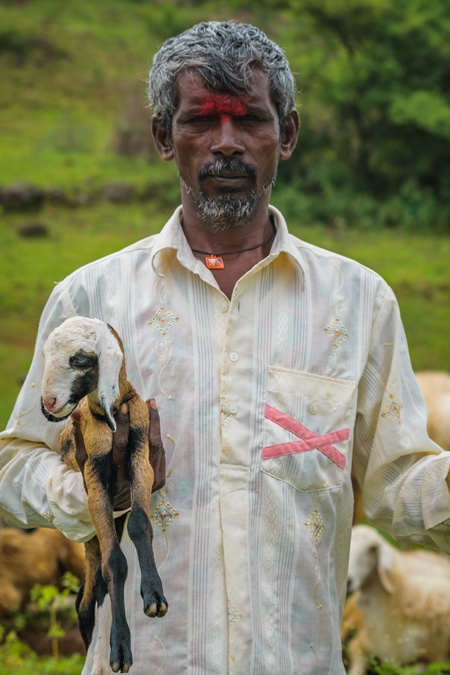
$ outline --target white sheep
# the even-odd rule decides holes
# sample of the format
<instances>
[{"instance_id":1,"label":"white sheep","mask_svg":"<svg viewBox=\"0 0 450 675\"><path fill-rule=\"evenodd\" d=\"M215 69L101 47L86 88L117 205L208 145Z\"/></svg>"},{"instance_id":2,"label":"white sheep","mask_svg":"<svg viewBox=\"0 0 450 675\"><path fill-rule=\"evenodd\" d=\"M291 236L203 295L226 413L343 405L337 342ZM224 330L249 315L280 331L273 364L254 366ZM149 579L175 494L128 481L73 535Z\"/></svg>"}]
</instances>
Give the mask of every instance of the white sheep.
<instances>
[{"instance_id":1,"label":"white sheep","mask_svg":"<svg viewBox=\"0 0 450 675\"><path fill-rule=\"evenodd\" d=\"M348 578L349 593L358 592L356 604L350 598L345 612L346 620L356 628L356 635L348 642L347 651L351 663L348 675L363 675L371 657L375 656L385 662L400 665L416 663L446 662L450 657L450 559L443 554L424 551L399 551L384 539L374 528L364 525L358 525L353 528L351 543Z\"/></svg>"},{"instance_id":2,"label":"white sheep","mask_svg":"<svg viewBox=\"0 0 450 675\"><path fill-rule=\"evenodd\" d=\"M128 672L132 664L131 637L125 614L124 587L127 571L127 562L121 549L113 515L113 498L118 470L112 459L112 438L116 427L114 416L124 402L128 405L130 421L129 444L129 469L131 494L131 512L126 526L137 551L142 576L141 587L145 615L163 617L168 607L155 563L152 546L152 528L148 512L153 480L153 471L149 460L148 427L149 423L147 406L127 380L122 342L114 329L99 320L83 317L74 317L67 320L50 334L44 348L45 366L42 387L42 411L48 420L58 422L68 417L77 405L81 412L80 425L88 456L83 470L88 497L88 506L98 535L85 544L86 562L85 580L77 604L80 630L87 649L91 641L95 622L95 606L102 604L107 590L110 598L112 619L110 636L111 650L109 661L113 672ZM69 422L62 431L59 442L61 455L70 468L79 470L75 455L73 424ZM111 670L101 662L94 669L93 675L103 675Z\"/></svg>"},{"instance_id":3,"label":"white sheep","mask_svg":"<svg viewBox=\"0 0 450 675\"><path fill-rule=\"evenodd\" d=\"M428 410L428 419L427 428L429 436L441 447L450 452L450 374L445 372L431 371L423 371L415 374L425 400Z\"/></svg>"}]
</instances>

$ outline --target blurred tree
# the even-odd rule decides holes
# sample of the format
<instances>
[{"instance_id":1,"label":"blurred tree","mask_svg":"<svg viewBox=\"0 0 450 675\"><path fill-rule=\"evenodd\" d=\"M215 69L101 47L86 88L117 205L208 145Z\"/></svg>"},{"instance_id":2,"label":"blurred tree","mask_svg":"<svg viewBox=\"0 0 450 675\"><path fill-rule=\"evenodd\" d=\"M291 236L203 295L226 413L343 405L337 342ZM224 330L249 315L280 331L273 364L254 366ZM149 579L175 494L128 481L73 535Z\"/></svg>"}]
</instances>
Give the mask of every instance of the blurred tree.
<instances>
[{"instance_id":1,"label":"blurred tree","mask_svg":"<svg viewBox=\"0 0 450 675\"><path fill-rule=\"evenodd\" d=\"M450 166L448 160L450 145L450 3L445 0L325 0L262 0L255 9L257 23L284 46L299 84L302 124L299 148L290 163L280 167L280 180L303 194L300 209L330 221L341 218L350 223L364 221L395 225L448 227L450 212Z\"/></svg>"}]
</instances>

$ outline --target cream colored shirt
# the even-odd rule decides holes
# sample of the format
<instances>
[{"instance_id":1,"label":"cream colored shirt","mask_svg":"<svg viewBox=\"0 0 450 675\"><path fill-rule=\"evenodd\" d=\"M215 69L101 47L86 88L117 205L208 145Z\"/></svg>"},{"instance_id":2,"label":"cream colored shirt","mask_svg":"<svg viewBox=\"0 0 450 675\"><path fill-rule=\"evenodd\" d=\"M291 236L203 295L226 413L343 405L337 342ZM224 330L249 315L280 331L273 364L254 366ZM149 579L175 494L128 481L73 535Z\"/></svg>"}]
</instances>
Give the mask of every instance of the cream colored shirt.
<instances>
[{"instance_id":1,"label":"cream colored shirt","mask_svg":"<svg viewBox=\"0 0 450 675\"><path fill-rule=\"evenodd\" d=\"M238 280L230 302L219 289L210 271L193 256L180 226L178 209L160 233L81 269L56 286L42 316L34 360L1 443L0 462L0 506L12 522L28 526L56 526L70 538L86 541L94 534L81 476L67 469L55 450L60 425L47 422L39 410L43 344L50 331L67 317L79 314L107 320L120 334L125 345L129 378L143 397L156 396L167 455L167 484L151 500L155 553L170 610L164 619L148 619L142 612L137 557L126 533L122 542L129 564L125 595L135 661L131 675L290 675L343 674L339 628L344 598L353 503L350 475L352 461L365 491L365 513L373 523L397 536L440 546L450 552L450 500L446 479L450 466L450 457L427 438L425 408L412 372L398 307L392 291L378 275L355 262L291 237L281 214L272 208L278 231L269 256ZM107 611L101 609L84 673L91 673L98 632L108 632Z\"/></svg>"}]
</instances>

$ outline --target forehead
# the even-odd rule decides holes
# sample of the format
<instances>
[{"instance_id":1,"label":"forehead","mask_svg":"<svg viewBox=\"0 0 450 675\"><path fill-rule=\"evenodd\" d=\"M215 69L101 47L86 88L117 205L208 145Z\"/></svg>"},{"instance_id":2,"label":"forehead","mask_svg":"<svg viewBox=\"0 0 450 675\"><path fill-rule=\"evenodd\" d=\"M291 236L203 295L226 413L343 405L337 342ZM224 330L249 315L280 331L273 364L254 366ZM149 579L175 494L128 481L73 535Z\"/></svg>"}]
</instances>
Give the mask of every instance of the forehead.
<instances>
[{"instance_id":1,"label":"forehead","mask_svg":"<svg viewBox=\"0 0 450 675\"><path fill-rule=\"evenodd\" d=\"M277 109L271 97L269 79L266 73L256 68L253 72L253 78L249 91L241 94L233 94L221 91L214 92L206 88L200 75L193 71L183 72L177 80L178 101L176 112L192 109L202 109L209 106L212 113L214 108L219 112L224 108L231 107L230 113L236 110L236 114L242 114L250 107L256 107L268 109L277 115Z\"/></svg>"}]
</instances>

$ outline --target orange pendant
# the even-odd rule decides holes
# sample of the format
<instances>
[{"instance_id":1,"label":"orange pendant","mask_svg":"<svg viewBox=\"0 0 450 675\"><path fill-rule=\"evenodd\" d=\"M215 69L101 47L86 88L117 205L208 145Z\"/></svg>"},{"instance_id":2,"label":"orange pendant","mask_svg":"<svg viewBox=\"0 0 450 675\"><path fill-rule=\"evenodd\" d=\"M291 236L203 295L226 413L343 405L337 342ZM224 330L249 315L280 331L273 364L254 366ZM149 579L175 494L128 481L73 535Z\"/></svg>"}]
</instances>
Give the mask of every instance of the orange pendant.
<instances>
[{"instance_id":1,"label":"orange pendant","mask_svg":"<svg viewBox=\"0 0 450 675\"><path fill-rule=\"evenodd\" d=\"M212 255L211 256L207 256L205 259L207 268L210 269L224 269L224 265L223 258Z\"/></svg>"}]
</instances>

